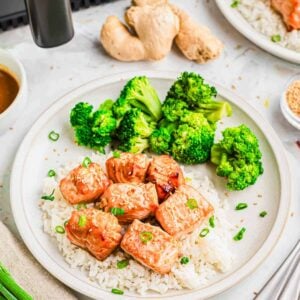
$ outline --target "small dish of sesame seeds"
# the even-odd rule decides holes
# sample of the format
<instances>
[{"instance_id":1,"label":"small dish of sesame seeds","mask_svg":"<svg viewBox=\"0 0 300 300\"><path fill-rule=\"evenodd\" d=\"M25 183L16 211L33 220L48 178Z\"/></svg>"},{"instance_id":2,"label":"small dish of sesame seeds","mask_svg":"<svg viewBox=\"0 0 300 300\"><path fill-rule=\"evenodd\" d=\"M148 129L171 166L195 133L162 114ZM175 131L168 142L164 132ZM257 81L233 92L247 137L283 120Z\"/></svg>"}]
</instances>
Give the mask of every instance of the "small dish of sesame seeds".
<instances>
[{"instance_id":1,"label":"small dish of sesame seeds","mask_svg":"<svg viewBox=\"0 0 300 300\"><path fill-rule=\"evenodd\" d=\"M300 73L296 74L296 75L289 79L282 94L280 104L282 112L284 116L289 123L296 128L300 130Z\"/></svg>"}]
</instances>

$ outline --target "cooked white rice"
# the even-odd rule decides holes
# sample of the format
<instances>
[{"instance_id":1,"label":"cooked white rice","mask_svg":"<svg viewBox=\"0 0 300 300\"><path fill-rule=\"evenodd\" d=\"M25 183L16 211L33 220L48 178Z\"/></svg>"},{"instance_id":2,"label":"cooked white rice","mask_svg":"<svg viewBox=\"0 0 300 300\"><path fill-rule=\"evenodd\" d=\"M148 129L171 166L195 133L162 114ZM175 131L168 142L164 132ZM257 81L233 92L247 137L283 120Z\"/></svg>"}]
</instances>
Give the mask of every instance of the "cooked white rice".
<instances>
[{"instance_id":1,"label":"cooked white rice","mask_svg":"<svg viewBox=\"0 0 300 300\"><path fill-rule=\"evenodd\" d=\"M295 51L300 52L300 30L287 31L286 27L283 21L281 16L272 9L270 0L240 0L240 3L237 8L243 17L258 31L266 36L270 39L274 35L281 35L281 40L278 44Z\"/></svg>"},{"instance_id":2,"label":"cooked white rice","mask_svg":"<svg viewBox=\"0 0 300 300\"><path fill-rule=\"evenodd\" d=\"M116 265L118 261L128 257L122 250L118 250L111 255L104 261L99 261L82 249L70 243L65 234L59 234L55 232L56 225L63 225L66 220L68 220L74 207L63 200L58 187L59 180L65 176L68 172L82 161L82 157L79 160L70 164L59 170L56 179L48 177L44 179L43 193L48 194L55 190L55 201L40 201L40 206L43 212L44 231L50 235L56 243L59 250L62 254L69 265L73 268L79 268L86 273L89 279L98 283L101 288L108 290L115 288L143 294L148 290L155 291L162 294L171 289L176 290L187 288L191 289L198 288L205 285L218 273L228 271L231 267L233 255L229 249L229 241L233 239L229 231L233 227L225 218L226 202L219 199L218 195L214 187L208 178L199 172L196 167L189 167L185 169L185 175L188 181L207 198L214 207L215 211L215 228L210 230L209 234L204 238L199 238L199 233L203 227L209 227L208 223L203 224L192 233L187 236L181 243L181 253L190 258L190 262L183 266L179 261L174 265L170 274L164 275L157 274L134 260L130 259L129 265L123 269L117 269ZM109 155L94 155L91 159L103 166Z\"/></svg>"}]
</instances>

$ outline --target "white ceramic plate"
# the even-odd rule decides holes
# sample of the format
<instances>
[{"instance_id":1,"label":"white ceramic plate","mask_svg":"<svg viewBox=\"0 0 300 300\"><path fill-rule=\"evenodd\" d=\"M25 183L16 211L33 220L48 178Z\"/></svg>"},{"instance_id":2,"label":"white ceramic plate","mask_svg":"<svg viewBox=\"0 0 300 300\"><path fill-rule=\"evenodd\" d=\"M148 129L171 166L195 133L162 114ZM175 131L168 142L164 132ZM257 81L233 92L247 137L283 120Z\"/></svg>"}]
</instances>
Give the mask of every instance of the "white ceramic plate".
<instances>
[{"instance_id":1,"label":"white ceramic plate","mask_svg":"<svg viewBox=\"0 0 300 300\"><path fill-rule=\"evenodd\" d=\"M37 260L51 273L60 280L75 290L91 297L105 299L115 299L115 295L104 291L94 283L89 281L85 274L78 269L71 269L58 250L55 243L42 229L42 214L38 206L38 202L42 191L42 182L49 169L57 168L62 164L73 159L77 159L79 155L90 155L91 151L75 145L73 141L73 134L69 124L69 110L79 101L89 101L97 107L102 100L109 98L115 99L126 81L137 74L127 73L98 79L80 87L64 96L43 113L30 130L19 148L12 170L10 190L11 196L11 204L16 224L25 243ZM239 228L243 226L248 229L243 240L239 242L232 242L231 248L235 255L233 271L216 277L207 287L197 290L190 290L172 291L165 295L150 294L146 297L186 299L188 294L189 299L203 298L215 295L236 284L243 278L255 270L270 252L279 238L287 218L290 198L290 176L284 150L278 138L268 123L249 105L240 98L219 86L215 85L222 96L230 101L233 108L233 116L224 120L220 126L222 128L245 123L254 131L260 141L265 171L254 186L250 187L244 191L229 193L230 207L227 217ZM163 100L168 89L178 74L163 72L140 72L140 75L147 75ZM224 197L224 190L225 181L215 175L213 167L206 164L201 167L213 181L221 196ZM47 136L52 129L60 133L60 139L55 143L49 140ZM249 202L249 207L245 210L237 212L233 209L238 202ZM269 214L264 218L259 218L258 213L265 209ZM125 293L128 298L139 298L136 294Z\"/></svg>"},{"instance_id":2,"label":"white ceramic plate","mask_svg":"<svg viewBox=\"0 0 300 300\"><path fill-rule=\"evenodd\" d=\"M232 0L216 0L217 5L225 17L231 25L243 35L255 44L263 49L268 52L276 56L284 59L291 62L295 63L300 64L300 53L283 47L273 42L267 37L256 30L251 26L236 9L231 8Z\"/></svg>"}]
</instances>

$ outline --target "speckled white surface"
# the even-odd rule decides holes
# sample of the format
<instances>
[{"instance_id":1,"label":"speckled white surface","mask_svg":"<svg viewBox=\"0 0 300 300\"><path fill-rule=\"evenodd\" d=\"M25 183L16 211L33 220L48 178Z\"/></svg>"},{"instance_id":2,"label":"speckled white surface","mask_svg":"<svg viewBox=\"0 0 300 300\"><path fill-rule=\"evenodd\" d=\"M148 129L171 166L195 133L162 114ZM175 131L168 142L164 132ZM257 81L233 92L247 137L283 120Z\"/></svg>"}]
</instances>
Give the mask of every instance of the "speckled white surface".
<instances>
[{"instance_id":1,"label":"speckled white surface","mask_svg":"<svg viewBox=\"0 0 300 300\"><path fill-rule=\"evenodd\" d=\"M174 48L168 57L159 62L120 63L112 59L105 54L98 41L99 28L106 17L113 14L122 16L125 7L129 5L129 1L122 0L113 3L91 8L73 14L76 34L72 41L61 47L46 50L39 48L33 43L28 26L5 32L0 34L0 47L8 49L22 61L27 72L29 89L29 98L27 108L10 130L0 137L0 218L16 233L16 229L11 214L9 204L9 177L12 163L16 152L23 137L40 114L59 97L77 86L90 80L106 74L126 71L159 70L170 70L174 71L193 70L241 95L252 105L270 122L282 141L289 155L291 166L292 178L299 183L300 175L298 171L300 167L300 148L296 146L296 141L300 139L300 132L295 129L287 123L281 113L279 105L280 94L288 78L300 71L300 67L283 61L264 52L249 42L230 26L221 14L212 0L171 1L183 7L200 22L210 27L222 40L225 44L225 50L221 58L207 65L199 65L187 60ZM285 256L299 238L300 218L300 192L299 184L294 186L295 194L292 204L290 218L283 234L277 246L268 258L256 272L243 281L237 286L218 296L213 300L246 299L252 299L254 295L276 269Z\"/></svg>"}]
</instances>

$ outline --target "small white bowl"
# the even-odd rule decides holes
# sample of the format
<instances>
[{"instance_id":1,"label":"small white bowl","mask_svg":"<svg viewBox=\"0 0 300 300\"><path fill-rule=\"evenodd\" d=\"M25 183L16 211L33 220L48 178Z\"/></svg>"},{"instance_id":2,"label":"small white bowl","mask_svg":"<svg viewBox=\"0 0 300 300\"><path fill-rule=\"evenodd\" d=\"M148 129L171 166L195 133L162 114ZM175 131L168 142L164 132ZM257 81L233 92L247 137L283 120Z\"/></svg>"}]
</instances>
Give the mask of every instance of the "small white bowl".
<instances>
[{"instance_id":1,"label":"small white bowl","mask_svg":"<svg viewBox=\"0 0 300 300\"><path fill-rule=\"evenodd\" d=\"M27 93L28 95L27 86L27 81L25 71L23 66L20 61L7 51L0 49L0 66L3 66L9 69L9 70L16 78L19 84L19 90L17 95L13 102L10 105L4 112L0 113L0 135L7 131L12 124L17 120L24 108L27 101Z\"/></svg>"},{"instance_id":2,"label":"small white bowl","mask_svg":"<svg viewBox=\"0 0 300 300\"><path fill-rule=\"evenodd\" d=\"M287 84L285 86L284 92L282 93L280 103L281 110L284 116L289 123L293 126L299 130L300 130L300 117L297 116L290 108L287 102L286 97L287 90L290 84L296 80L300 80L300 73L297 74L288 80Z\"/></svg>"}]
</instances>

